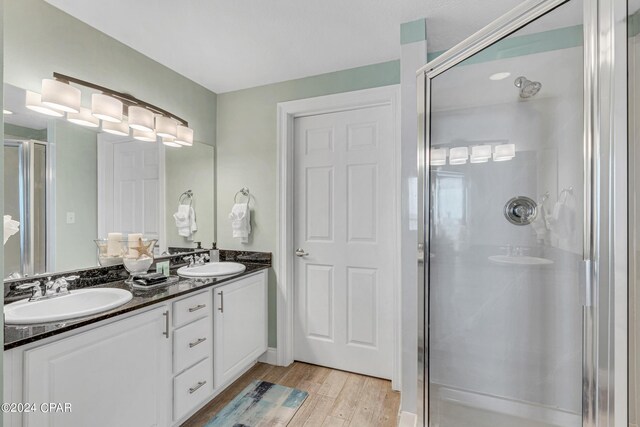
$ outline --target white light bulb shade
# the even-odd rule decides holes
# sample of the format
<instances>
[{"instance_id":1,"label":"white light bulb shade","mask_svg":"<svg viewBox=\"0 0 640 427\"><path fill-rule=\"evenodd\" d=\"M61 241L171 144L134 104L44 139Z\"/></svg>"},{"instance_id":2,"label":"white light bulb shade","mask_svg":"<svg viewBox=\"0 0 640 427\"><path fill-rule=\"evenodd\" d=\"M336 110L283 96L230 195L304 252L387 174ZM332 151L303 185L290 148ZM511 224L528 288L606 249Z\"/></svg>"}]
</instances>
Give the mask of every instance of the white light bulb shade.
<instances>
[{"instance_id":1,"label":"white light bulb shade","mask_svg":"<svg viewBox=\"0 0 640 427\"><path fill-rule=\"evenodd\" d=\"M156 142L157 140L157 136L155 132L151 131L150 132L138 130L139 129L133 129L132 131L132 135L134 139L145 142Z\"/></svg>"},{"instance_id":2,"label":"white light bulb shade","mask_svg":"<svg viewBox=\"0 0 640 427\"><path fill-rule=\"evenodd\" d=\"M468 157L468 147L456 147L450 149L449 156L449 163L452 165L459 165L467 163Z\"/></svg>"},{"instance_id":3,"label":"white light bulb shade","mask_svg":"<svg viewBox=\"0 0 640 427\"><path fill-rule=\"evenodd\" d=\"M95 128L99 127L99 119L93 116L88 108L81 108L79 113L67 113L67 120L72 123L83 126Z\"/></svg>"},{"instance_id":4,"label":"white light bulb shade","mask_svg":"<svg viewBox=\"0 0 640 427\"><path fill-rule=\"evenodd\" d=\"M3 109L3 114L5 115L9 115L13 114L13 112L9 110L5 109Z\"/></svg>"},{"instance_id":5,"label":"white light bulb shade","mask_svg":"<svg viewBox=\"0 0 640 427\"><path fill-rule=\"evenodd\" d=\"M150 132L154 130L154 114L153 112L142 107L134 106L130 106L128 109L128 117L129 125L132 129L146 132Z\"/></svg>"},{"instance_id":6,"label":"white light bulb shade","mask_svg":"<svg viewBox=\"0 0 640 427\"><path fill-rule=\"evenodd\" d=\"M433 166L439 166L446 165L446 158L447 152L446 148L432 148L430 154L431 152L431 156L430 163Z\"/></svg>"},{"instance_id":7,"label":"white light bulb shade","mask_svg":"<svg viewBox=\"0 0 640 427\"><path fill-rule=\"evenodd\" d=\"M41 99L41 94L27 90L26 93L25 104L26 108L39 113L55 117L63 117L64 113L53 109L42 104Z\"/></svg>"},{"instance_id":8,"label":"white light bulb shade","mask_svg":"<svg viewBox=\"0 0 640 427\"><path fill-rule=\"evenodd\" d=\"M492 145L478 145L471 147L471 151L470 162L473 163L482 163L486 162L491 158L492 154Z\"/></svg>"},{"instance_id":9,"label":"white light bulb shade","mask_svg":"<svg viewBox=\"0 0 640 427\"><path fill-rule=\"evenodd\" d=\"M515 155L515 144L504 144L495 146L493 156L493 161L504 161L511 160Z\"/></svg>"},{"instance_id":10,"label":"white light bulb shade","mask_svg":"<svg viewBox=\"0 0 640 427\"><path fill-rule=\"evenodd\" d=\"M175 139L176 143L187 146L193 146L193 133L194 135L193 129L178 124L177 129L177 135Z\"/></svg>"},{"instance_id":11,"label":"white light bulb shade","mask_svg":"<svg viewBox=\"0 0 640 427\"><path fill-rule=\"evenodd\" d=\"M102 130L108 133L120 136L128 136L130 130L127 122L125 121L118 123L103 121L102 124Z\"/></svg>"},{"instance_id":12,"label":"white light bulb shade","mask_svg":"<svg viewBox=\"0 0 640 427\"><path fill-rule=\"evenodd\" d=\"M155 116L155 131L158 136L165 138L177 138L177 128L178 122L174 119L169 117L161 116Z\"/></svg>"},{"instance_id":13,"label":"white light bulb shade","mask_svg":"<svg viewBox=\"0 0 640 427\"><path fill-rule=\"evenodd\" d=\"M65 112L76 113L80 113L81 97L81 91L67 83L51 79L42 79L41 101L45 105Z\"/></svg>"},{"instance_id":14,"label":"white light bulb shade","mask_svg":"<svg viewBox=\"0 0 640 427\"><path fill-rule=\"evenodd\" d=\"M162 141L165 146L176 148L181 148L182 146L182 145L175 142L174 138L163 138Z\"/></svg>"},{"instance_id":15,"label":"white light bulb shade","mask_svg":"<svg viewBox=\"0 0 640 427\"><path fill-rule=\"evenodd\" d=\"M120 100L104 94L98 93L94 93L92 96L92 106L91 108L93 116L106 122L120 123L122 120L123 104Z\"/></svg>"}]
</instances>

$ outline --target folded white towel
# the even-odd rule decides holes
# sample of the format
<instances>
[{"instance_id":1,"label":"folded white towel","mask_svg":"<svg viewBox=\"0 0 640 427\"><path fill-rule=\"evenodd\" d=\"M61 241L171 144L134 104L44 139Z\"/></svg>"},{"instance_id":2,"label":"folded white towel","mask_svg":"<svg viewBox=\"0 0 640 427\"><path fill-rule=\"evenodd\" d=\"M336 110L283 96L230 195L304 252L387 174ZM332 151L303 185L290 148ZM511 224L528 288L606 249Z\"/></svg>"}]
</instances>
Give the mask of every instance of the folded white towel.
<instances>
[{"instance_id":1,"label":"folded white towel","mask_svg":"<svg viewBox=\"0 0 640 427\"><path fill-rule=\"evenodd\" d=\"M193 208L189 205L179 205L178 210L174 215L175 223L178 230L179 235L186 238L193 239L193 233L197 231L197 227L195 217L195 212Z\"/></svg>"},{"instance_id":2,"label":"folded white towel","mask_svg":"<svg viewBox=\"0 0 640 427\"><path fill-rule=\"evenodd\" d=\"M231 220L232 230L232 237L240 239L242 243L247 243L249 235L251 231L250 218L250 211L248 203L237 203L233 205L229 218Z\"/></svg>"},{"instance_id":3,"label":"folded white towel","mask_svg":"<svg viewBox=\"0 0 640 427\"><path fill-rule=\"evenodd\" d=\"M19 231L20 223L17 221L11 219L13 218L9 215L4 215L4 243L5 245L9 238L10 237L15 234Z\"/></svg>"}]
</instances>

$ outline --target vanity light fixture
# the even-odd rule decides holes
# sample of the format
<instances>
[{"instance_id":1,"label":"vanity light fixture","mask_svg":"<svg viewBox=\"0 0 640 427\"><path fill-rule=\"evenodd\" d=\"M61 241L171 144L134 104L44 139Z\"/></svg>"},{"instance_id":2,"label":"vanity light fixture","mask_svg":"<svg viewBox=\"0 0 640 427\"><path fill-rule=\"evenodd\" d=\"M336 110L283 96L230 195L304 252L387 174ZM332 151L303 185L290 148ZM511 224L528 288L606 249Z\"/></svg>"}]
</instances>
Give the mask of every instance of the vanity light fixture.
<instances>
[{"instance_id":1,"label":"vanity light fixture","mask_svg":"<svg viewBox=\"0 0 640 427\"><path fill-rule=\"evenodd\" d=\"M492 145L477 145L471 147L470 163L483 163L488 162L492 155Z\"/></svg>"},{"instance_id":2,"label":"vanity light fixture","mask_svg":"<svg viewBox=\"0 0 640 427\"><path fill-rule=\"evenodd\" d=\"M510 160L515 157L515 144L501 144L503 145L498 145L494 147L493 160L496 161L506 161Z\"/></svg>"},{"instance_id":3,"label":"vanity light fixture","mask_svg":"<svg viewBox=\"0 0 640 427\"><path fill-rule=\"evenodd\" d=\"M92 114L93 116L106 122L120 123L122 121L123 105L122 101L102 93L93 93L91 99L92 99L91 106Z\"/></svg>"},{"instance_id":4,"label":"vanity light fixture","mask_svg":"<svg viewBox=\"0 0 640 427\"><path fill-rule=\"evenodd\" d=\"M184 145L179 144L175 142L174 138L162 138L162 141L165 146L176 148L180 148Z\"/></svg>"},{"instance_id":5,"label":"vanity light fixture","mask_svg":"<svg viewBox=\"0 0 640 427\"><path fill-rule=\"evenodd\" d=\"M439 166L446 165L447 148L431 148L430 155L431 156L430 160L430 164L433 166Z\"/></svg>"},{"instance_id":6,"label":"vanity light fixture","mask_svg":"<svg viewBox=\"0 0 640 427\"><path fill-rule=\"evenodd\" d=\"M129 106L128 111L129 127L135 130L146 132L150 132L154 130L154 113L146 108L137 106Z\"/></svg>"},{"instance_id":7,"label":"vanity light fixture","mask_svg":"<svg viewBox=\"0 0 640 427\"><path fill-rule=\"evenodd\" d=\"M129 127L127 122L123 120L119 123L110 122L106 121L102 121L102 131L115 135L122 136L128 136L130 131Z\"/></svg>"},{"instance_id":8,"label":"vanity light fixture","mask_svg":"<svg viewBox=\"0 0 640 427\"><path fill-rule=\"evenodd\" d=\"M158 136L165 138L169 138L174 139L177 137L177 130L178 122L174 119L169 117L163 116L155 116L155 130Z\"/></svg>"},{"instance_id":9,"label":"vanity light fixture","mask_svg":"<svg viewBox=\"0 0 640 427\"><path fill-rule=\"evenodd\" d=\"M452 165L459 165L466 164L468 159L468 147L459 147L451 148L449 152L449 163Z\"/></svg>"},{"instance_id":10,"label":"vanity light fixture","mask_svg":"<svg viewBox=\"0 0 640 427\"><path fill-rule=\"evenodd\" d=\"M186 146L193 146L193 129L182 125L178 125L177 130L177 135L175 139L176 143Z\"/></svg>"},{"instance_id":11,"label":"vanity light fixture","mask_svg":"<svg viewBox=\"0 0 640 427\"><path fill-rule=\"evenodd\" d=\"M86 108L81 108L79 113L73 113L71 112L67 113L67 120L72 123L83 126L95 128L99 127L99 119L93 116L90 109Z\"/></svg>"},{"instance_id":12,"label":"vanity light fixture","mask_svg":"<svg viewBox=\"0 0 640 427\"><path fill-rule=\"evenodd\" d=\"M132 135L134 139L145 142L156 142L157 140L157 136L155 132L151 131L144 131L136 129L132 129Z\"/></svg>"},{"instance_id":13,"label":"vanity light fixture","mask_svg":"<svg viewBox=\"0 0 640 427\"><path fill-rule=\"evenodd\" d=\"M57 117L63 117L64 113L61 112L44 105L41 100L41 94L27 90L26 91L25 104L26 108L36 112L50 116Z\"/></svg>"},{"instance_id":14,"label":"vanity light fixture","mask_svg":"<svg viewBox=\"0 0 640 427\"><path fill-rule=\"evenodd\" d=\"M80 113L81 97L81 91L77 88L72 86L67 82L51 79L43 79L42 84L41 99L43 104L50 107L61 111L73 113Z\"/></svg>"}]
</instances>

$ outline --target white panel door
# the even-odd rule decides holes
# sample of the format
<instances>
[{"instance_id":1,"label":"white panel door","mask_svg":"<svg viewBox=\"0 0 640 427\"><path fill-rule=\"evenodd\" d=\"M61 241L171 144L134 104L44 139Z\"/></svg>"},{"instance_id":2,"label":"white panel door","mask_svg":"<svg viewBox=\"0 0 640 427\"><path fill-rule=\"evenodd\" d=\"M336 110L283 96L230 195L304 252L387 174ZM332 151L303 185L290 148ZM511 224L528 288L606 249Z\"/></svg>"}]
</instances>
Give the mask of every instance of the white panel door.
<instances>
[{"instance_id":1,"label":"white panel door","mask_svg":"<svg viewBox=\"0 0 640 427\"><path fill-rule=\"evenodd\" d=\"M394 175L393 119L391 106L378 106L348 111L299 118L295 120L294 246L306 254L295 257L295 332L294 355L296 360L384 378L391 378L393 343L393 278L394 194Z\"/></svg>"},{"instance_id":2,"label":"white panel door","mask_svg":"<svg viewBox=\"0 0 640 427\"><path fill-rule=\"evenodd\" d=\"M104 157L98 160L104 162L105 174L105 187L104 192L105 208L99 213L106 216L98 222L106 227L102 232L107 233L113 231L126 233L140 232L149 238L162 239L161 216L165 210L161 200L165 200L161 193L160 158L159 145L155 143L143 142L132 140L122 140L113 142L104 142L107 146Z\"/></svg>"}]
</instances>

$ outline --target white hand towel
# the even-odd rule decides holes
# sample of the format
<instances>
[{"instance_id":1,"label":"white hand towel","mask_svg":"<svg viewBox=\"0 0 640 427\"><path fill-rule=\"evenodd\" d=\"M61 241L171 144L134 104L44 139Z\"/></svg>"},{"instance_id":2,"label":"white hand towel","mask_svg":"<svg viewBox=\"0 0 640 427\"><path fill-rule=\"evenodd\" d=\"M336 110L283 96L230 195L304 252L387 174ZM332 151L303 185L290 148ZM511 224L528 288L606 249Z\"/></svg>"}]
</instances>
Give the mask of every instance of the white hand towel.
<instances>
[{"instance_id":1,"label":"white hand towel","mask_svg":"<svg viewBox=\"0 0 640 427\"><path fill-rule=\"evenodd\" d=\"M4 243L5 245L9 238L10 237L19 231L20 222L16 221L11 219L13 218L9 215L4 215Z\"/></svg>"},{"instance_id":2,"label":"white hand towel","mask_svg":"<svg viewBox=\"0 0 640 427\"><path fill-rule=\"evenodd\" d=\"M229 218L231 220L232 230L232 234L234 238L239 238L242 243L247 243L249 235L251 231L250 218L250 211L248 203L238 203L233 205Z\"/></svg>"},{"instance_id":3,"label":"white hand towel","mask_svg":"<svg viewBox=\"0 0 640 427\"><path fill-rule=\"evenodd\" d=\"M189 205L179 205L178 210L174 215L175 223L178 230L178 234L183 237L193 240L193 233L197 231L197 227L195 217L195 212L193 208Z\"/></svg>"}]
</instances>

